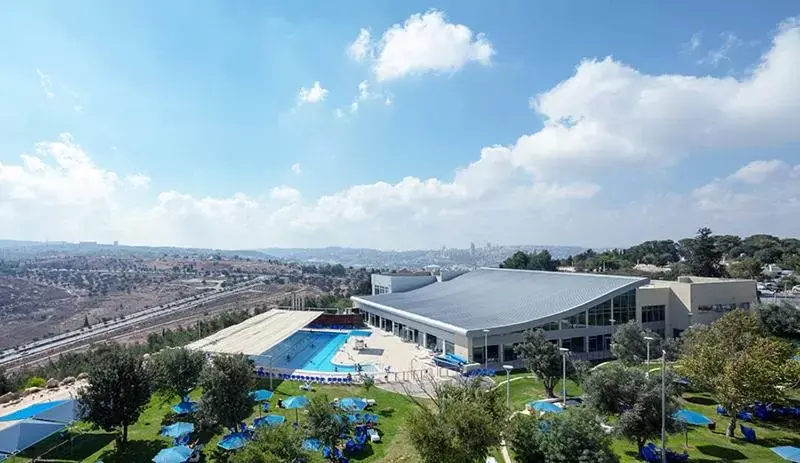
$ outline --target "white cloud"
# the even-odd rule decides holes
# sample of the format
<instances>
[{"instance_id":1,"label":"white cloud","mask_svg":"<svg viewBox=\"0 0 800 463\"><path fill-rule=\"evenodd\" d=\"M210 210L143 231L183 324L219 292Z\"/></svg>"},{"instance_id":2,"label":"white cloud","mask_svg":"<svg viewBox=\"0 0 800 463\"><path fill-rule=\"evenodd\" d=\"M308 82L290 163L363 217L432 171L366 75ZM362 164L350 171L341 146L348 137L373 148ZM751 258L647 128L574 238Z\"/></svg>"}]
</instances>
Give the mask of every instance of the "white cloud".
<instances>
[{"instance_id":1,"label":"white cloud","mask_svg":"<svg viewBox=\"0 0 800 463\"><path fill-rule=\"evenodd\" d=\"M53 87L52 80L49 75L45 74L38 67L36 70L40 82L40 86L48 99L56 98L52 88Z\"/></svg>"},{"instance_id":2,"label":"white cloud","mask_svg":"<svg viewBox=\"0 0 800 463\"><path fill-rule=\"evenodd\" d=\"M385 31L378 43L370 42L369 32L362 29L357 40L348 49L351 57L360 61L374 54L373 69L377 81L387 81L410 75L419 75L429 73L456 72L469 62L476 62L482 65L489 65L495 52L493 46L483 34L474 34L467 26L448 22L443 12L432 10L422 14L413 14L402 24L395 24Z\"/></svg>"},{"instance_id":3,"label":"white cloud","mask_svg":"<svg viewBox=\"0 0 800 463\"><path fill-rule=\"evenodd\" d=\"M327 98L328 90L322 87L319 81L315 81L311 88L301 87L298 93L298 104L300 105L308 103L312 104L322 102Z\"/></svg>"},{"instance_id":4,"label":"white cloud","mask_svg":"<svg viewBox=\"0 0 800 463\"><path fill-rule=\"evenodd\" d=\"M385 105L390 105L392 102L392 98L391 93L379 91L372 91L368 81L364 80L358 84L358 93L350 104L347 109L337 108L334 113L337 119L345 118L347 114L353 115L357 113L361 107L362 103L370 100L383 101Z\"/></svg>"},{"instance_id":5,"label":"white cloud","mask_svg":"<svg viewBox=\"0 0 800 463\"><path fill-rule=\"evenodd\" d=\"M145 174L135 174L126 176L125 179L127 183L136 188L144 189L148 189L151 181L151 178Z\"/></svg>"},{"instance_id":6,"label":"white cloud","mask_svg":"<svg viewBox=\"0 0 800 463\"><path fill-rule=\"evenodd\" d=\"M279 186L272 189L270 193L270 198L276 200L283 202L290 203L296 203L300 201L303 195L296 189L291 187L285 186Z\"/></svg>"},{"instance_id":7,"label":"white cloud","mask_svg":"<svg viewBox=\"0 0 800 463\"><path fill-rule=\"evenodd\" d=\"M531 106L545 121L545 127L538 132L520 137L514 146L513 161L541 178L600 173L597 168L622 163L636 164L646 167L669 165L684 156L709 150L761 146L775 146L800 140L800 87L796 81L800 66L800 26L784 26L755 70L743 79L687 76L670 74L648 75L611 58L582 61L573 76L531 100Z\"/></svg>"},{"instance_id":8,"label":"white cloud","mask_svg":"<svg viewBox=\"0 0 800 463\"><path fill-rule=\"evenodd\" d=\"M345 118L346 114L341 108L337 108L334 110L334 114L337 119Z\"/></svg>"},{"instance_id":9,"label":"white cloud","mask_svg":"<svg viewBox=\"0 0 800 463\"><path fill-rule=\"evenodd\" d=\"M704 58L698 61L699 64L710 64L715 66L719 65L722 61L730 61L730 53L737 48L741 47L744 42L733 34L729 32L723 32L720 36L722 42L719 48L710 50Z\"/></svg>"},{"instance_id":10,"label":"white cloud","mask_svg":"<svg viewBox=\"0 0 800 463\"><path fill-rule=\"evenodd\" d=\"M347 47L347 53L350 58L356 61L362 61L366 58L371 57L372 53L372 47L371 36L369 30L362 28L359 33L358 37Z\"/></svg>"},{"instance_id":11,"label":"white cloud","mask_svg":"<svg viewBox=\"0 0 800 463\"><path fill-rule=\"evenodd\" d=\"M695 32L691 37L689 41L684 46L685 51L689 52L693 52L697 50L701 46L702 42L702 32Z\"/></svg>"},{"instance_id":12,"label":"white cloud","mask_svg":"<svg viewBox=\"0 0 800 463\"><path fill-rule=\"evenodd\" d=\"M300 174L301 172L301 165L298 163L293 163L291 167L292 172L296 174Z\"/></svg>"},{"instance_id":13,"label":"white cloud","mask_svg":"<svg viewBox=\"0 0 800 463\"><path fill-rule=\"evenodd\" d=\"M687 236L702 224L725 233L767 232L795 236L800 233L800 166L757 160L687 192L641 193L631 187L628 200L615 200L605 191L620 185L623 169L636 167L636 175L646 179L649 172L693 156L684 162L702 173L704 152L733 148L789 146L800 141L800 89L795 83L800 67L800 26L785 23L755 70L742 79L672 75L649 75L611 59L583 61L571 77L532 99L532 108L545 119L545 126L507 146L485 146L475 161L457 169L447 178L406 177L399 181L355 185L317 198L305 197L294 188L283 186L250 195L240 192L227 197L199 197L176 191L146 193L119 186L130 177L98 167L68 134L57 141L37 144L35 152L23 156L18 163L0 165L0 219L4 236L34 239L91 239L137 243L236 248L248 247L345 245L403 249L479 242L580 244L592 246L623 245L645 239ZM299 163L291 169L300 173Z\"/></svg>"}]
</instances>

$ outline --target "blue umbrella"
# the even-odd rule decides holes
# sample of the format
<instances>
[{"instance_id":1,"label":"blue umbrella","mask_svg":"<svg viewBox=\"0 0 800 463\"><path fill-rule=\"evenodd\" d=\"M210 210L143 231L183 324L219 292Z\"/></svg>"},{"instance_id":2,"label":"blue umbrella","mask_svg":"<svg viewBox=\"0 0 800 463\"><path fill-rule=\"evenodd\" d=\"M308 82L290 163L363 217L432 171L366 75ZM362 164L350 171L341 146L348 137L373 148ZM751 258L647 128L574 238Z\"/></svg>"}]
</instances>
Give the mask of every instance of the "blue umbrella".
<instances>
[{"instance_id":1,"label":"blue umbrella","mask_svg":"<svg viewBox=\"0 0 800 463\"><path fill-rule=\"evenodd\" d=\"M171 425L163 426L160 433L162 436L171 437L177 438L193 432L194 430L194 424L186 422L178 422Z\"/></svg>"},{"instance_id":2,"label":"blue umbrella","mask_svg":"<svg viewBox=\"0 0 800 463\"><path fill-rule=\"evenodd\" d=\"M320 440L315 438L309 438L304 440L302 445L303 449L311 451L319 451L322 446L322 444Z\"/></svg>"},{"instance_id":3,"label":"blue umbrella","mask_svg":"<svg viewBox=\"0 0 800 463\"><path fill-rule=\"evenodd\" d=\"M339 407L344 410L351 411L361 411L367 407L367 402L362 399L358 398L349 397L339 400Z\"/></svg>"},{"instance_id":4,"label":"blue umbrella","mask_svg":"<svg viewBox=\"0 0 800 463\"><path fill-rule=\"evenodd\" d=\"M800 448L792 446L782 446L770 448L771 450L782 458L789 461L793 462L800 463Z\"/></svg>"},{"instance_id":5,"label":"blue umbrella","mask_svg":"<svg viewBox=\"0 0 800 463\"><path fill-rule=\"evenodd\" d=\"M560 413L564 411L561 407L559 407L553 403L545 401L535 401L531 403L534 410L549 413Z\"/></svg>"},{"instance_id":6,"label":"blue umbrella","mask_svg":"<svg viewBox=\"0 0 800 463\"><path fill-rule=\"evenodd\" d=\"M179 415L183 415L190 414L196 412L197 408L197 403L190 401L181 401L180 403L172 407L173 412Z\"/></svg>"},{"instance_id":7,"label":"blue umbrella","mask_svg":"<svg viewBox=\"0 0 800 463\"><path fill-rule=\"evenodd\" d=\"M713 423L711 419L697 412L686 409L681 409L672 415L675 420L681 422L692 425L701 426L706 426Z\"/></svg>"},{"instance_id":8,"label":"blue umbrella","mask_svg":"<svg viewBox=\"0 0 800 463\"><path fill-rule=\"evenodd\" d=\"M218 444L219 447L226 450L235 450L241 448L245 446L249 439L249 435L245 433L241 432L236 432L224 436Z\"/></svg>"},{"instance_id":9,"label":"blue umbrella","mask_svg":"<svg viewBox=\"0 0 800 463\"><path fill-rule=\"evenodd\" d=\"M296 409L296 422L298 422L298 414L297 410L301 408L305 408L308 402L308 400L305 396L302 395L298 396L292 396L284 400L283 403L284 408L289 409Z\"/></svg>"},{"instance_id":10,"label":"blue umbrella","mask_svg":"<svg viewBox=\"0 0 800 463\"><path fill-rule=\"evenodd\" d=\"M264 389L250 391L250 395L255 401L260 402L268 401L272 398L273 394L272 392Z\"/></svg>"},{"instance_id":11,"label":"blue umbrella","mask_svg":"<svg viewBox=\"0 0 800 463\"><path fill-rule=\"evenodd\" d=\"M156 463L185 463L190 458L194 451L189 446L176 446L165 449L163 449L151 460Z\"/></svg>"},{"instance_id":12,"label":"blue umbrella","mask_svg":"<svg viewBox=\"0 0 800 463\"><path fill-rule=\"evenodd\" d=\"M275 415L269 414L263 417L256 418L253 423L253 427L261 427L265 426L274 427L279 425L285 422L285 417L280 415Z\"/></svg>"}]
</instances>

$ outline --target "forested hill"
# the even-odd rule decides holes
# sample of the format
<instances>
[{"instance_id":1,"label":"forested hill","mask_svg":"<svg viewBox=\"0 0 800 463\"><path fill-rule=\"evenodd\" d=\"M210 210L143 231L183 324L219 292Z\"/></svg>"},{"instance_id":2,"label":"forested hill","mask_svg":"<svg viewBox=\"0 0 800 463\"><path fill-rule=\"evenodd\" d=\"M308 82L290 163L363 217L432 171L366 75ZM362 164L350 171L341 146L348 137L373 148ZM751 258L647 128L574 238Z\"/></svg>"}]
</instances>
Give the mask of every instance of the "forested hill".
<instances>
[{"instance_id":1,"label":"forested hill","mask_svg":"<svg viewBox=\"0 0 800 463\"><path fill-rule=\"evenodd\" d=\"M800 239L779 237L761 234L753 235L744 238L733 235L714 235L709 228L700 228L696 236L677 240L659 240L647 241L625 249L613 249L597 252L591 249L562 259L555 259L546 251L535 253L516 252L499 265L504 268L551 270L561 267L569 267L576 271L639 275L663 274L660 278L674 278L680 275L744 278L758 278L766 264L774 264L782 269L800 273Z\"/></svg>"}]
</instances>

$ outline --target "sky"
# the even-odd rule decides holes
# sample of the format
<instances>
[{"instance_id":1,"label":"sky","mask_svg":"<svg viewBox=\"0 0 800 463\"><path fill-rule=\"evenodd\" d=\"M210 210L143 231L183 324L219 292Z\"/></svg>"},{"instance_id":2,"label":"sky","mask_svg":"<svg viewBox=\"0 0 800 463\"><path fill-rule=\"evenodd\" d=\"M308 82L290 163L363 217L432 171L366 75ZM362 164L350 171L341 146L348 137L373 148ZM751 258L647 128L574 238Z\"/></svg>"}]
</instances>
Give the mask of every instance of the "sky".
<instances>
[{"instance_id":1,"label":"sky","mask_svg":"<svg viewBox=\"0 0 800 463\"><path fill-rule=\"evenodd\" d=\"M88 241L241 249L247 248L344 246L401 249L465 247L472 243L625 246L650 239L683 238L705 225L718 233L800 235L800 9L796 1L745 2L676 0L671 2L475 0L429 3L410 1L287 2L186 0L32 1L2 3L0 13L0 239Z\"/></svg>"}]
</instances>

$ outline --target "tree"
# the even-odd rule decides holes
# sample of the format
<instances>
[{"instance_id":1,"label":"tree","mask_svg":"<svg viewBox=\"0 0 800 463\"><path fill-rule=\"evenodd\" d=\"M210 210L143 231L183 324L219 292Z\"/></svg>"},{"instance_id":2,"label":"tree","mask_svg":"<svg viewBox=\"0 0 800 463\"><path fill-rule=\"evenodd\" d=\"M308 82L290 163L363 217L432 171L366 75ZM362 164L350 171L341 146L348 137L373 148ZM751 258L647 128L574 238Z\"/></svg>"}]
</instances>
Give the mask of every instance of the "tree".
<instances>
[{"instance_id":1,"label":"tree","mask_svg":"<svg viewBox=\"0 0 800 463\"><path fill-rule=\"evenodd\" d=\"M200 401L200 413L204 422L218 423L231 429L238 428L239 423L245 419L251 414L254 404L249 392L254 383L253 376L253 367L251 363L244 355L238 354L234 355L219 355L214 357L212 363L206 366L201 374L199 385L204 391Z\"/></svg>"},{"instance_id":2,"label":"tree","mask_svg":"<svg viewBox=\"0 0 800 463\"><path fill-rule=\"evenodd\" d=\"M711 277L720 277L723 273L720 261L721 261L722 253L716 245L715 240L710 229L705 227L699 229L696 236L692 239L686 242L687 261L692 274L696 276Z\"/></svg>"},{"instance_id":3,"label":"tree","mask_svg":"<svg viewBox=\"0 0 800 463\"><path fill-rule=\"evenodd\" d=\"M796 340L800 339L800 311L789 303L784 302L779 304L763 304L758 306L755 311L762 327L770 334L777 337Z\"/></svg>"},{"instance_id":4,"label":"tree","mask_svg":"<svg viewBox=\"0 0 800 463\"><path fill-rule=\"evenodd\" d=\"M595 369L584 382L583 386L585 401L588 407L603 415L619 415L623 410L632 406L635 402L645 376L644 372L636 368L627 367L620 364L611 364L606 366Z\"/></svg>"},{"instance_id":5,"label":"tree","mask_svg":"<svg viewBox=\"0 0 800 463\"><path fill-rule=\"evenodd\" d=\"M731 418L725 434L730 437L734 437L738 413L755 401L770 402L783 398L782 387L791 385L800 374L798 363L789 361L794 352L788 343L766 336L757 315L741 310L735 310L725 315L710 326L684 331L681 361L682 370L695 386L711 393L722 406L726 408Z\"/></svg>"},{"instance_id":6,"label":"tree","mask_svg":"<svg viewBox=\"0 0 800 463\"><path fill-rule=\"evenodd\" d=\"M311 398L307 407L307 411L306 424L309 430L310 435L320 440L323 444L332 448L336 446L342 434L349 433L349 422L344 414L337 410L325 394L321 394Z\"/></svg>"},{"instance_id":7,"label":"tree","mask_svg":"<svg viewBox=\"0 0 800 463\"><path fill-rule=\"evenodd\" d=\"M563 372L563 368L561 354L557 345L546 339L544 331L540 329L535 330L527 330L523 335L523 341L515 347L515 352L517 356L523 360L526 368L542 382L548 397L555 397L554 392L555 385L562 376Z\"/></svg>"},{"instance_id":8,"label":"tree","mask_svg":"<svg viewBox=\"0 0 800 463\"><path fill-rule=\"evenodd\" d=\"M88 315L85 315L84 321L83 323L83 327L89 329L91 328L91 325L88 319Z\"/></svg>"},{"instance_id":9,"label":"tree","mask_svg":"<svg viewBox=\"0 0 800 463\"><path fill-rule=\"evenodd\" d=\"M541 462L545 461L545 457L543 453L541 439L543 422L540 422L535 414L528 415L518 414L511 418L506 438L507 445L512 449L518 461L523 462Z\"/></svg>"},{"instance_id":10,"label":"tree","mask_svg":"<svg viewBox=\"0 0 800 463\"><path fill-rule=\"evenodd\" d=\"M505 424L506 410L503 395L497 390L483 388L479 380L467 380L451 383L438 383L431 379L429 388L423 389L435 391L430 395L430 404L410 396L408 397L418 405L409 415L406 425L411 441L423 463L458 463L484 461L490 448L499 444Z\"/></svg>"},{"instance_id":11,"label":"tree","mask_svg":"<svg viewBox=\"0 0 800 463\"><path fill-rule=\"evenodd\" d=\"M534 270L557 271L558 262L552 258L551 254L547 249L542 251L529 254L522 251L518 251L500 264L500 268L529 270Z\"/></svg>"},{"instance_id":12,"label":"tree","mask_svg":"<svg viewBox=\"0 0 800 463\"><path fill-rule=\"evenodd\" d=\"M754 258L750 257L744 257L739 260L730 264L728 271L729 275L734 278L747 279L757 279L761 276L762 268L761 262Z\"/></svg>"},{"instance_id":13,"label":"tree","mask_svg":"<svg viewBox=\"0 0 800 463\"><path fill-rule=\"evenodd\" d=\"M515 269L527 269L530 259L528 254L522 251L516 251L512 256L508 258L500 264L500 268Z\"/></svg>"},{"instance_id":14,"label":"tree","mask_svg":"<svg viewBox=\"0 0 800 463\"><path fill-rule=\"evenodd\" d=\"M612 448L613 438L601 428L591 411L586 409L573 407L560 414L549 414L539 419L538 436L533 439L533 443L539 447L539 451L544 457L544 461L552 463L573 463L577 462L610 463L619 461ZM513 421L517 423L523 422L517 420L536 419L529 416L525 416ZM515 434L515 426L512 425L511 435ZM513 442L520 439L512 439L512 447L516 451ZM527 454L534 453L528 450Z\"/></svg>"},{"instance_id":15,"label":"tree","mask_svg":"<svg viewBox=\"0 0 800 463\"><path fill-rule=\"evenodd\" d=\"M152 369L156 389L170 396L184 397L196 387L205 363L205 352L184 348L165 349L152 357Z\"/></svg>"},{"instance_id":16,"label":"tree","mask_svg":"<svg viewBox=\"0 0 800 463\"><path fill-rule=\"evenodd\" d=\"M367 393L373 386L374 388L375 381L373 376L369 375L362 375L362 386L365 390Z\"/></svg>"},{"instance_id":17,"label":"tree","mask_svg":"<svg viewBox=\"0 0 800 463\"><path fill-rule=\"evenodd\" d=\"M98 350L88 372L88 385L78 393L78 401L85 414L86 420L107 431L121 430L121 436L117 439L122 447L127 443L128 426L136 422L151 396L151 379L143 365L141 357L135 355L130 351L117 344Z\"/></svg>"},{"instance_id":18,"label":"tree","mask_svg":"<svg viewBox=\"0 0 800 463\"><path fill-rule=\"evenodd\" d=\"M662 342L661 336L652 331L644 331L634 319L622 325L617 328L613 335L611 347L612 354L623 363L627 365L631 365L643 363L647 357L647 343L646 336L653 339L650 343L650 351L651 359L660 357Z\"/></svg>"},{"instance_id":19,"label":"tree","mask_svg":"<svg viewBox=\"0 0 800 463\"><path fill-rule=\"evenodd\" d=\"M248 445L231 456L230 463L280 463L306 461L310 460L310 454L302 448L302 443L305 437L303 433L294 427L285 426L277 427L262 427L257 430L253 439Z\"/></svg>"}]
</instances>

